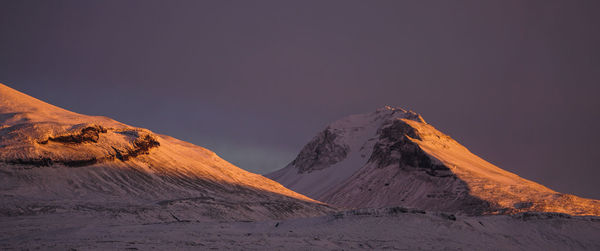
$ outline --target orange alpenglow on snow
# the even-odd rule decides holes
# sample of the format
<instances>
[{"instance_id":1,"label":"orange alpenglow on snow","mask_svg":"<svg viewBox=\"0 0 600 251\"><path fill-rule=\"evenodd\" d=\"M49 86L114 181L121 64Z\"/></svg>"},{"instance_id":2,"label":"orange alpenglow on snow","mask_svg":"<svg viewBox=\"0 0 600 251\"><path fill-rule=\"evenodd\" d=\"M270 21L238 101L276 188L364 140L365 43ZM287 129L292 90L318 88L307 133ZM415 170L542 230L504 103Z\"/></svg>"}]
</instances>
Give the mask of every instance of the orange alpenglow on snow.
<instances>
[{"instance_id":1,"label":"orange alpenglow on snow","mask_svg":"<svg viewBox=\"0 0 600 251\"><path fill-rule=\"evenodd\" d=\"M172 217L164 209L181 214L176 218L205 219L255 219L318 215L331 211L330 207L286 188L272 180L236 167L209 150L171 137L154 133L149 130L130 126L106 117L81 115L49 104L0 84L0 170L5 173L2 178L4 198L1 206L4 211L16 214L28 214L28 208L33 204L44 204L48 207L64 210L76 210L83 205L106 205L112 203L125 203L135 208L142 207L148 218Z\"/></svg>"},{"instance_id":2,"label":"orange alpenglow on snow","mask_svg":"<svg viewBox=\"0 0 600 251\"><path fill-rule=\"evenodd\" d=\"M462 145L425 122L421 116L413 112L387 106L372 113L353 115L332 123L304 147L295 160L286 167L267 175L290 189L327 203L338 206L352 208L399 206L463 213L475 215L486 214L508 214L531 211L565 213L575 215L600 215L600 201L557 192L497 167L472 153Z\"/></svg>"}]
</instances>

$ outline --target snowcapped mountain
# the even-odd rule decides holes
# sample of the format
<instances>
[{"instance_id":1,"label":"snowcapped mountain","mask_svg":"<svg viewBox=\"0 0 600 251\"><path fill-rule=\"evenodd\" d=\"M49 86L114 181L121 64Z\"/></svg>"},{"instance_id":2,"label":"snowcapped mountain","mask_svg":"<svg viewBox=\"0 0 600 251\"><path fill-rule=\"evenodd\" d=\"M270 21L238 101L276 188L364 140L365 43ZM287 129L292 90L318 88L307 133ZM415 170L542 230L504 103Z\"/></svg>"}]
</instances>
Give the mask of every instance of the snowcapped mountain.
<instances>
[{"instance_id":1,"label":"snowcapped mountain","mask_svg":"<svg viewBox=\"0 0 600 251\"><path fill-rule=\"evenodd\" d=\"M353 115L332 123L309 142L289 165L266 176L279 182L288 188L318 200L338 206L354 208L401 206L478 215L483 214L507 214L529 211L568 213L574 215L600 215L600 201L560 193L501 169L480 158L451 138L437 130L416 113L398 108L386 107L372 113Z\"/></svg>"},{"instance_id":2,"label":"snowcapped mountain","mask_svg":"<svg viewBox=\"0 0 600 251\"><path fill-rule=\"evenodd\" d=\"M597 236L600 220L593 216L572 216L555 213L518 213L514 215L459 215L421 210L457 211L478 214L536 210L559 211L574 214L597 214L598 202L558 193L499 169L471 154L457 143L425 123L418 114L388 107L371 114L352 116L332 124L309 143L292 163L271 176L306 194L346 207L394 207L341 211L290 190L274 181L238 168L204 148L144 129L126 125L105 117L80 115L48 104L0 84L0 237L0 249L82 250L147 249L206 250L249 250L430 249L521 250L526 249L597 250L600 245Z\"/></svg>"},{"instance_id":3,"label":"snowcapped mountain","mask_svg":"<svg viewBox=\"0 0 600 251\"><path fill-rule=\"evenodd\" d=\"M0 84L0 216L30 215L71 212L98 212L121 217L127 216L133 220L175 220L233 219L254 220L317 215L331 211L330 207L285 188L276 182L259 175L245 171L229 163L207 149L144 129L130 126L105 117L83 115L68 111L41 101Z\"/></svg>"}]
</instances>

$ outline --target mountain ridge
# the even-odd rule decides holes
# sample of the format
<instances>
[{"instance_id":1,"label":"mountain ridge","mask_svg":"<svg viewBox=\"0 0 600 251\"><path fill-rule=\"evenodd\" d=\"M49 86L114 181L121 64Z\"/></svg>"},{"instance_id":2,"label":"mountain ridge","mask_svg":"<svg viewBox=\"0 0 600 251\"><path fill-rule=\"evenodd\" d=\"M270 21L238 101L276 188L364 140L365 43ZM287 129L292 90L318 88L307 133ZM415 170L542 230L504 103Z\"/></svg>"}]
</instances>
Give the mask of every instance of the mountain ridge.
<instances>
[{"instance_id":1,"label":"mountain ridge","mask_svg":"<svg viewBox=\"0 0 600 251\"><path fill-rule=\"evenodd\" d=\"M332 207L290 190L277 183L260 175L248 172L229 163L210 150L165 135L157 134L147 129L129 126L106 117L81 115L52 105L19 92L0 83L0 202L0 215L25 215L87 210L112 213L143 221L173 219L205 220L232 219L270 219L317 215L332 211Z\"/></svg>"}]
</instances>

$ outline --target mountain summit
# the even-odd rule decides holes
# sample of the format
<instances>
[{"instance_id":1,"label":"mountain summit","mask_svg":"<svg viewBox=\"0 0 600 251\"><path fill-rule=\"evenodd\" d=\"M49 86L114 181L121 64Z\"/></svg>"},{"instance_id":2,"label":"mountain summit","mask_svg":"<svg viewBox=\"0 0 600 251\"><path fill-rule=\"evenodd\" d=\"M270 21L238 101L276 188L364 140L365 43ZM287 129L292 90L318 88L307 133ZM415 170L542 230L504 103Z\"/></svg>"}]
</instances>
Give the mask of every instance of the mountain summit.
<instances>
[{"instance_id":1,"label":"mountain summit","mask_svg":"<svg viewBox=\"0 0 600 251\"><path fill-rule=\"evenodd\" d=\"M0 216L74 212L95 212L144 221L166 220L267 219L316 215L331 211L330 207L285 188L281 185L262 176L245 171L229 163L207 149L141 128L133 127L105 117L81 115L46 103L0 84Z\"/></svg>"},{"instance_id":2,"label":"mountain summit","mask_svg":"<svg viewBox=\"0 0 600 251\"><path fill-rule=\"evenodd\" d=\"M289 165L266 176L297 192L333 205L351 208L401 206L478 215L483 214L507 214L530 211L567 213L574 215L600 215L600 201L560 193L499 168L475 155L462 145L425 122L418 113L387 106L372 113L352 115L332 123L310 141Z\"/></svg>"}]
</instances>

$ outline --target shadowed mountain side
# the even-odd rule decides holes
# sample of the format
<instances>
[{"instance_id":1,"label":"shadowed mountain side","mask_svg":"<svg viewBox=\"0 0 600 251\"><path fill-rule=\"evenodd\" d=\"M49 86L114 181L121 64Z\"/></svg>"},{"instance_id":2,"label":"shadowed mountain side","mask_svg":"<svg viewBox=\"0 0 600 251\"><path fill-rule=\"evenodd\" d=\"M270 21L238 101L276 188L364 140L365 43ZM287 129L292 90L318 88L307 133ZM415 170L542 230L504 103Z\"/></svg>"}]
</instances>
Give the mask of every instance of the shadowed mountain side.
<instances>
[{"instance_id":1,"label":"shadowed mountain side","mask_svg":"<svg viewBox=\"0 0 600 251\"><path fill-rule=\"evenodd\" d=\"M453 175L443 176L436 176L413 167L404 165L400 167L391 165L381 168L370 166L363 168L344 183L338 186L341 188L326 192L321 199L337 206L348 208L373 208L373 205L390 206L407 205L411 207L425 209L432 211L459 212L471 215L480 215L500 210L500 207L496 204L472 195L466 182Z\"/></svg>"},{"instance_id":2,"label":"shadowed mountain side","mask_svg":"<svg viewBox=\"0 0 600 251\"><path fill-rule=\"evenodd\" d=\"M135 160L128 163L113 163L105 165L95 165L72 168L62 166L46 167L32 167L0 164L0 201L0 216L27 216L60 213L80 212L85 213L100 213L112 217L120 217L126 220L144 223L162 221L250 220L278 219L320 215L333 211L331 207L310 201L296 199L278 193L238 184L209 180L198 177L172 174L157 174L138 169L142 160Z\"/></svg>"}]
</instances>

